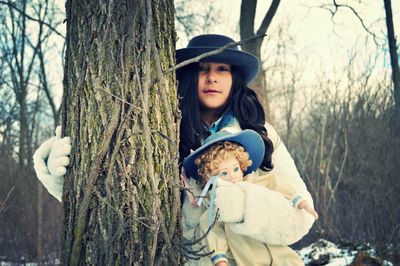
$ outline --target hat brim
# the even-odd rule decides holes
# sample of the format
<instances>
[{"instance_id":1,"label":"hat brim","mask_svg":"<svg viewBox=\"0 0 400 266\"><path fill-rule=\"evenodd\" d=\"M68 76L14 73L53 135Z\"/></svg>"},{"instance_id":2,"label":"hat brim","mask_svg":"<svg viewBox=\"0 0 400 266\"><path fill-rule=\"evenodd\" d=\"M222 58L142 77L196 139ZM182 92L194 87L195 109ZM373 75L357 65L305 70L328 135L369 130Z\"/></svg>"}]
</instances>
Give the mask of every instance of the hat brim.
<instances>
[{"instance_id":1,"label":"hat brim","mask_svg":"<svg viewBox=\"0 0 400 266\"><path fill-rule=\"evenodd\" d=\"M244 173L245 175L250 173L258 169L261 164L263 160L265 151L264 147L264 143L260 135L256 132L252 130L244 130L236 133L230 133L214 139L206 143L197 149L184 159L183 166L187 175L195 179L199 179L198 172L198 168L196 164L195 165L195 160L210 148L214 144L219 142L228 141L237 143L243 146L246 152L248 152L252 163L247 169Z\"/></svg>"},{"instance_id":2,"label":"hat brim","mask_svg":"<svg viewBox=\"0 0 400 266\"><path fill-rule=\"evenodd\" d=\"M231 49L226 49L220 53L206 57L200 60L200 62L209 62L224 63L236 66L240 70L243 75L244 81L248 84L255 79L259 71L260 67L260 62L258 58L251 54L244 51ZM179 49L176 52L176 60L177 64L186 60L196 57L200 55L221 48L219 47L191 47L187 48Z\"/></svg>"}]
</instances>

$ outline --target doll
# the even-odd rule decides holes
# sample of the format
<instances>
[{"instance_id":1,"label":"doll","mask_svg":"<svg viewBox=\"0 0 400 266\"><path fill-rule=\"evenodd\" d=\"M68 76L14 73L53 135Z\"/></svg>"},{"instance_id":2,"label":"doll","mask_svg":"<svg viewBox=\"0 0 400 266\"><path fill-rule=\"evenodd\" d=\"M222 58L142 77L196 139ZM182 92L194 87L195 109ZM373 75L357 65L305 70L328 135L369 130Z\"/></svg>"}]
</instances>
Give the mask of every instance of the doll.
<instances>
[{"instance_id":1,"label":"doll","mask_svg":"<svg viewBox=\"0 0 400 266\"><path fill-rule=\"evenodd\" d=\"M287 199L289 204L296 208L305 210L317 219L318 215L310 204L291 188L289 184L279 182L274 175L258 175L254 172L260 164L263 157L263 142L257 133L251 130L245 130L237 133L222 132L206 139L204 144L184 160L184 168L191 176L195 177L203 189L201 196L196 199L192 198L194 208L199 208L204 197L213 193L207 193L210 186L229 186L235 184L239 185L243 182L249 182L260 185L277 192ZM238 265L250 265L269 264L272 260L279 265L283 264L292 265L304 265L296 253L287 246L269 245L248 236L237 234L229 222L223 222L217 221L210 229L210 213L212 213L212 198L204 201L208 208L203 206L204 210L200 216L199 221L198 237L203 234L207 234L202 244L207 246L207 251L213 251L212 256L201 258L198 265L215 265L222 266L234 261ZM243 208L241 206L232 206L231 210ZM211 178L217 181L212 184Z\"/></svg>"},{"instance_id":2,"label":"doll","mask_svg":"<svg viewBox=\"0 0 400 266\"><path fill-rule=\"evenodd\" d=\"M214 145L203 154L196 159L195 163L198 167L198 174L200 177L200 183L204 186L209 180L209 176L217 176L223 180L234 183L242 181L247 181L265 186L280 193L291 202L292 206L305 210L317 219L318 215L311 205L293 190L290 185L277 180L276 176L272 175L257 176L255 173L250 173L244 176L244 173L252 163L248 153L244 149L241 145L227 141L223 142L220 142Z\"/></svg>"}]
</instances>

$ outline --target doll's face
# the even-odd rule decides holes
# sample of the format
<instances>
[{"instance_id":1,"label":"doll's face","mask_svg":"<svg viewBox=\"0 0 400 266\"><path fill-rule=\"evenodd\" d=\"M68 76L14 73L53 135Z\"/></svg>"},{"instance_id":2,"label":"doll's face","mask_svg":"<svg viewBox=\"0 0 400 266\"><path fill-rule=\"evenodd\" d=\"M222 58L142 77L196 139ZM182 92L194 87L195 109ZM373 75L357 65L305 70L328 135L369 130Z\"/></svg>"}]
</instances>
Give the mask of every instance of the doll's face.
<instances>
[{"instance_id":1,"label":"doll's face","mask_svg":"<svg viewBox=\"0 0 400 266\"><path fill-rule=\"evenodd\" d=\"M240 167L239 161L235 158L231 158L222 161L219 163L218 172L219 177L225 180L230 182L234 182L243 181L243 172L241 168Z\"/></svg>"}]
</instances>

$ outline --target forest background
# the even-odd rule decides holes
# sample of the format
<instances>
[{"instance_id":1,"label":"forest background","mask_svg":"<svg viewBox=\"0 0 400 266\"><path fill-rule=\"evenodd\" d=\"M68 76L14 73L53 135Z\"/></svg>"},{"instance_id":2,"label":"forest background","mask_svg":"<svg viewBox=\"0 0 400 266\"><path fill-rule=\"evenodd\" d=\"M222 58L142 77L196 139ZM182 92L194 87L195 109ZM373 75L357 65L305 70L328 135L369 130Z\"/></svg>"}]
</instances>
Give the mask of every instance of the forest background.
<instances>
[{"instance_id":1,"label":"forest background","mask_svg":"<svg viewBox=\"0 0 400 266\"><path fill-rule=\"evenodd\" d=\"M395 97L388 43L384 1L316 1L282 1L272 19L260 49L264 77L260 86L269 116L295 160L301 174L313 196L320 218L310 233L297 247L322 238L339 243L366 244L373 245L382 257L399 261L400 217L400 183L397 169L400 165L400 147L398 103ZM0 252L0 260L23 261L44 261L61 256L62 205L50 196L35 176L32 165L32 154L41 142L52 135L60 120L60 107L62 91L65 26L63 5L54 1L0 1ZM232 36L236 40L241 39L240 24L240 10L242 2L251 5L257 1L201 1L175 1L177 39L177 48L184 47L191 36L203 33L218 33ZM271 4L271 0L257 4L254 30L258 28ZM392 3L394 33L400 32L400 3Z\"/></svg>"}]
</instances>

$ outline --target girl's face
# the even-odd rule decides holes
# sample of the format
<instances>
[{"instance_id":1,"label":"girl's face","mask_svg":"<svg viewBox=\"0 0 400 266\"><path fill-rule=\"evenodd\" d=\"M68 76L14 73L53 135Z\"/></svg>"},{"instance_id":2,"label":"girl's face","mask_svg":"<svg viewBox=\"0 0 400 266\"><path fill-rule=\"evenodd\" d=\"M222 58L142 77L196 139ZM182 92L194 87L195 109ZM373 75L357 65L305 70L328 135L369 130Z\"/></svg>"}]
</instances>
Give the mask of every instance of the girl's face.
<instances>
[{"instance_id":1,"label":"girl's face","mask_svg":"<svg viewBox=\"0 0 400 266\"><path fill-rule=\"evenodd\" d=\"M199 64L198 92L198 96L202 109L206 111L218 111L224 108L228 102L232 85L232 80L231 65L223 63L201 62Z\"/></svg>"},{"instance_id":2,"label":"girl's face","mask_svg":"<svg viewBox=\"0 0 400 266\"><path fill-rule=\"evenodd\" d=\"M221 161L219 164L217 174L223 179L230 182L234 182L243 181L243 176L244 174L240 167L239 161L235 158L232 158Z\"/></svg>"}]
</instances>

